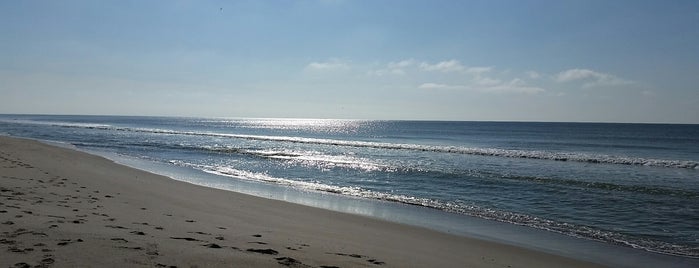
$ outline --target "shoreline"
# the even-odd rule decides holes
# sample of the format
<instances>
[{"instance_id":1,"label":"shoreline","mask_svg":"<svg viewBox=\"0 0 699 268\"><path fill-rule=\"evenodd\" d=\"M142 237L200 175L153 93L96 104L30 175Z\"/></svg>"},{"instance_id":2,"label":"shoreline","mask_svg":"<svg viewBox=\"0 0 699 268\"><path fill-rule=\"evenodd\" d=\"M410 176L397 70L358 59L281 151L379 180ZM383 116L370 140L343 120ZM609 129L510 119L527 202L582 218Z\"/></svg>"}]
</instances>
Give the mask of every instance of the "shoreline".
<instances>
[{"instance_id":1,"label":"shoreline","mask_svg":"<svg viewBox=\"0 0 699 268\"><path fill-rule=\"evenodd\" d=\"M601 265L559 256L530 249L473 238L452 235L428 229L258 197L191 184L117 164L103 157L23 139L0 137L0 169L2 177L2 208L0 229L4 232L0 246L9 254L0 264L9 266L24 262L30 265L48 264L58 266L117 266L121 265L151 267L163 265L213 267L235 264L256 267L280 266L311 267L424 267L431 266L454 267L602 267Z\"/></svg>"}]
</instances>

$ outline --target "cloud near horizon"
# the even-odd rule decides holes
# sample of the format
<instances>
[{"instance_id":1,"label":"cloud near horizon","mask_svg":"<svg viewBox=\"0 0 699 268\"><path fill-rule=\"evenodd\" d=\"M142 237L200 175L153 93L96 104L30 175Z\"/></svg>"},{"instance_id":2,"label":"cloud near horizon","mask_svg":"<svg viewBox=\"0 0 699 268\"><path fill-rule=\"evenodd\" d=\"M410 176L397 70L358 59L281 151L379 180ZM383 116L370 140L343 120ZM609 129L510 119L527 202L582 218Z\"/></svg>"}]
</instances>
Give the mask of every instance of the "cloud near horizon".
<instances>
[{"instance_id":1,"label":"cloud near horizon","mask_svg":"<svg viewBox=\"0 0 699 268\"><path fill-rule=\"evenodd\" d=\"M498 82L487 86L469 85L452 85L436 83L424 83L418 86L418 88L428 90L447 90L451 89L456 90L462 90L477 91L487 93L510 93L533 94L544 92L545 89L538 87L526 85L521 79L514 79L507 82L496 81Z\"/></svg>"},{"instance_id":2,"label":"cloud near horizon","mask_svg":"<svg viewBox=\"0 0 699 268\"><path fill-rule=\"evenodd\" d=\"M457 60L453 59L447 61L443 61L433 64L422 62L419 66L422 71L431 72L435 71L445 73L454 73L454 79L461 81L459 85L451 85L440 83L423 83L417 88L426 89L458 89L488 93L515 93L534 94L544 92L543 88L529 85L522 79L517 77L511 78L497 78L503 74L495 74L495 68L491 67L466 67Z\"/></svg>"},{"instance_id":3,"label":"cloud near horizon","mask_svg":"<svg viewBox=\"0 0 699 268\"><path fill-rule=\"evenodd\" d=\"M462 64L458 59L452 59L434 62L422 61L411 58L380 64L351 64L350 61L333 58L325 61L315 61L306 65L305 70L322 71L362 71L370 83L375 78L392 79L395 85L419 82L417 88L428 90L463 90L486 93L540 94L547 91L545 87L558 85L562 88L578 85L582 88L589 88L607 86L618 86L631 84L635 82L607 73L600 72L590 69L576 68L564 70L553 74L548 74L534 70L521 71L519 76L515 75L508 71L501 71L491 66L470 66Z\"/></svg>"},{"instance_id":4,"label":"cloud near horizon","mask_svg":"<svg viewBox=\"0 0 699 268\"><path fill-rule=\"evenodd\" d=\"M308 64L305 68L307 70L317 70L321 71L332 70L345 70L350 68L349 64L341 60L336 59L332 59L327 61L321 62L312 62Z\"/></svg>"},{"instance_id":5,"label":"cloud near horizon","mask_svg":"<svg viewBox=\"0 0 699 268\"><path fill-rule=\"evenodd\" d=\"M468 67L462 64L460 61L453 59L445 61L441 61L436 63L431 63L424 61L421 62L414 59L408 59L399 61L386 63L385 66L379 69L369 71L368 74L380 76L391 74L396 75L404 75L411 69L416 72L431 72L446 73L469 74L480 74L488 72L494 69L491 67Z\"/></svg>"},{"instance_id":6,"label":"cloud near horizon","mask_svg":"<svg viewBox=\"0 0 699 268\"><path fill-rule=\"evenodd\" d=\"M456 88L460 88L460 86L456 86L443 84L435 83L424 83L420 85L419 84L418 88L423 89L443 89Z\"/></svg>"},{"instance_id":7,"label":"cloud near horizon","mask_svg":"<svg viewBox=\"0 0 699 268\"><path fill-rule=\"evenodd\" d=\"M422 70L428 71L449 72L461 72L465 70L466 68L459 61L455 60L451 59L453 60L439 62L434 64L430 64L426 62L422 62L419 66Z\"/></svg>"},{"instance_id":8,"label":"cloud near horizon","mask_svg":"<svg viewBox=\"0 0 699 268\"><path fill-rule=\"evenodd\" d=\"M554 77L557 82L563 83L579 81L583 81L582 88L588 88L602 86L612 86L633 84L633 81L626 80L610 74L604 73L599 72L587 69L582 69L577 68L565 70L559 73Z\"/></svg>"}]
</instances>

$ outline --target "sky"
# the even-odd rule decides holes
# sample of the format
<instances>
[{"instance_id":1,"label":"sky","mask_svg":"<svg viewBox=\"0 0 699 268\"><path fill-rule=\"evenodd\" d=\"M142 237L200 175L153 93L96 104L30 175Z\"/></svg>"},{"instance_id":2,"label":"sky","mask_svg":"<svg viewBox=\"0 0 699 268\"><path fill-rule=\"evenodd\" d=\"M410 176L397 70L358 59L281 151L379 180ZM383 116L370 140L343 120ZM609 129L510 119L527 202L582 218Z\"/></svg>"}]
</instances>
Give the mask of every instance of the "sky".
<instances>
[{"instance_id":1,"label":"sky","mask_svg":"<svg viewBox=\"0 0 699 268\"><path fill-rule=\"evenodd\" d=\"M412 120L617 122L699 123L699 1L610 1L606 0L522 1L301 0L297 1L0 1L0 113L187 116L222 117L389 119Z\"/></svg>"}]
</instances>

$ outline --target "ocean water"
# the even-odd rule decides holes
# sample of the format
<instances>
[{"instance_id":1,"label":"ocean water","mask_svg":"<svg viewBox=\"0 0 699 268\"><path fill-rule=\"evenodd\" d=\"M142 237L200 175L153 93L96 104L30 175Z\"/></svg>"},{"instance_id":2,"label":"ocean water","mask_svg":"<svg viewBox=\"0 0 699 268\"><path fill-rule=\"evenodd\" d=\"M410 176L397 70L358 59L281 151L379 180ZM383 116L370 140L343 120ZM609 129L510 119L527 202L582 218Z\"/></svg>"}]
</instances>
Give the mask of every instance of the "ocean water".
<instances>
[{"instance_id":1,"label":"ocean water","mask_svg":"<svg viewBox=\"0 0 699 268\"><path fill-rule=\"evenodd\" d=\"M0 134L73 144L79 148L122 155L180 168L192 169L230 179L231 183L241 182L279 185L307 191L400 203L519 225L646 251L689 258L699 258L699 125L555 123L328 120L294 119L250 119L77 116L0 115Z\"/></svg>"}]
</instances>

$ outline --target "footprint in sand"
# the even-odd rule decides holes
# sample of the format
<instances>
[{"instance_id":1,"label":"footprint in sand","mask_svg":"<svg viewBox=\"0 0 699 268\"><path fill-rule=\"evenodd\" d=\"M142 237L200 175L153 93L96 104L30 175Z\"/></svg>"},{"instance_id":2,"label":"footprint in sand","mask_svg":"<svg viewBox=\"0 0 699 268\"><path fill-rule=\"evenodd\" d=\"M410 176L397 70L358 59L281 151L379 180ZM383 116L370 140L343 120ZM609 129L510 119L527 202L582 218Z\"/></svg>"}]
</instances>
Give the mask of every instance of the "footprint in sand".
<instances>
[{"instance_id":1,"label":"footprint in sand","mask_svg":"<svg viewBox=\"0 0 699 268\"><path fill-rule=\"evenodd\" d=\"M115 225L105 225L105 227L117 229L129 229L129 228L121 226Z\"/></svg>"},{"instance_id":2,"label":"footprint in sand","mask_svg":"<svg viewBox=\"0 0 699 268\"><path fill-rule=\"evenodd\" d=\"M56 261L53 258L47 257L40 261L40 267L45 267L50 265L54 263Z\"/></svg>"},{"instance_id":3,"label":"footprint in sand","mask_svg":"<svg viewBox=\"0 0 699 268\"><path fill-rule=\"evenodd\" d=\"M202 241L194 238L188 237L171 237L169 238L177 240L194 241Z\"/></svg>"},{"instance_id":4,"label":"footprint in sand","mask_svg":"<svg viewBox=\"0 0 699 268\"><path fill-rule=\"evenodd\" d=\"M286 247L286 249L295 251L297 250L301 250L305 248L303 247L310 247L310 245L306 244L296 244L297 247L296 248L292 247Z\"/></svg>"},{"instance_id":5,"label":"footprint in sand","mask_svg":"<svg viewBox=\"0 0 699 268\"><path fill-rule=\"evenodd\" d=\"M334 253L336 255L341 256L345 256L355 258L364 258L368 256L364 256L357 254L352 254L338 253ZM367 259L367 262L377 265L384 265L385 263L386 262L375 260L377 259ZM328 253L328 254L332 254L333 253Z\"/></svg>"},{"instance_id":6,"label":"footprint in sand","mask_svg":"<svg viewBox=\"0 0 699 268\"><path fill-rule=\"evenodd\" d=\"M256 249L251 248L246 250L246 251L251 252L263 254L272 255L277 255L278 253L279 252L273 249Z\"/></svg>"},{"instance_id":7,"label":"footprint in sand","mask_svg":"<svg viewBox=\"0 0 699 268\"><path fill-rule=\"evenodd\" d=\"M305 266L301 262L293 258L289 257L280 257L274 259L277 260L279 264L287 266Z\"/></svg>"},{"instance_id":8,"label":"footprint in sand","mask_svg":"<svg viewBox=\"0 0 699 268\"><path fill-rule=\"evenodd\" d=\"M367 261L373 264L377 265L381 265L385 264L385 262L376 260L374 259L368 259Z\"/></svg>"},{"instance_id":9,"label":"footprint in sand","mask_svg":"<svg viewBox=\"0 0 699 268\"><path fill-rule=\"evenodd\" d=\"M187 232L190 233L194 234L207 235L211 235L211 233L207 233L199 231L195 232Z\"/></svg>"},{"instance_id":10,"label":"footprint in sand","mask_svg":"<svg viewBox=\"0 0 699 268\"><path fill-rule=\"evenodd\" d=\"M81 239L77 239L74 241L71 239L62 239L61 242L57 243L58 246L65 246L69 244L79 242L83 242L83 240Z\"/></svg>"},{"instance_id":11,"label":"footprint in sand","mask_svg":"<svg viewBox=\"0 0 699 268\"><path fill-rule=\"evenodd\" d=\"M143 250L143 248L141 247L133 247L119 246L118 248L126 249L139 250Z\"/></svg>"},{"instance_id":12,"label":"footprint in sand","mask_svg":"<svg viewBox=\"0 0 699 268\"><path fill-rule=\"evenodd\" d=\"M211 244L206 244L203 246L210 248L223 248L219 245L214 243L209 243Z\"/></svg>"}]
</instances>

